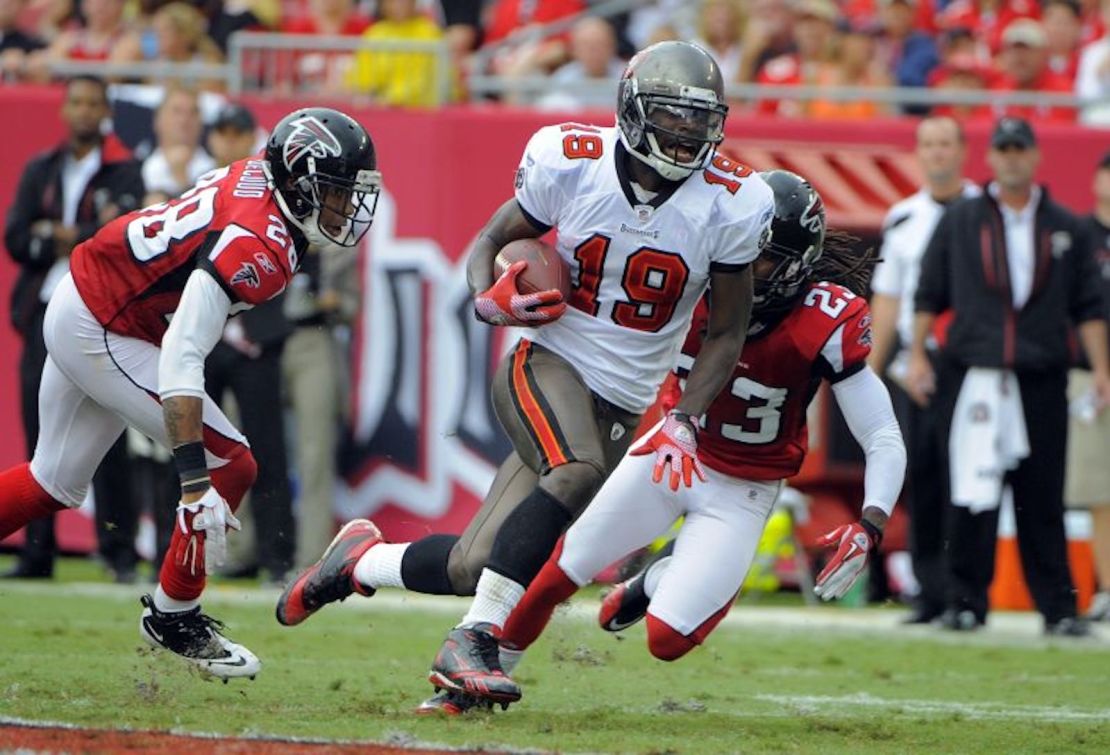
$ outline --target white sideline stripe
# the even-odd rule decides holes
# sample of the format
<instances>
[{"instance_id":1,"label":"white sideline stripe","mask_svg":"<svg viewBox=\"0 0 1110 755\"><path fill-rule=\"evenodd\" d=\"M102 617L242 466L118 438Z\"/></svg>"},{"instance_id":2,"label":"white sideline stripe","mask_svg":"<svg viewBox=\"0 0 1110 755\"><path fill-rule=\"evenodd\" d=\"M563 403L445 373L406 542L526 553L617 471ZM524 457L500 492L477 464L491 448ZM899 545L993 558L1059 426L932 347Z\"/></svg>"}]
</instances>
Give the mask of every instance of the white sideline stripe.
<instances>
[{"instance_id":1,"label":"white sideline stripe","mask_svg":"<svg viewBox=\"0 0 1110 755\"><path fill-rule=\"evenodd\" d=\"M802 632L825 631L882 636L901 641L922 641L961 645L1035 647L1051 647L1065 651L1105 653L1110 646L1108 627L1094 625L1092 638L1082 639L1053 639L1042 636L1042 618L1033 612L995 612L990 615L988 626L975 632L947 632L924 626L902 626L903 611L878 608L843 608L835 606L766 607L746 604L743 597L721 623L722 628L769 629L779 632ZM461 618L467 610L469 598L425 595L384 588L369 600L354 596L340 605L329 607L328 611L374 612L424 612ZM139 595L153 590L153 585L118 585L106 583L79 582L46 584L13 580L0 584L0 600L9 595L66 597L75 596L138 602ZM275 606L280 592L275 588L247 587L213 584L204 592L204 605L230 605ZM576 621L596 623L597 602L581 599L559 607L556 616Z\"/></svg>"},{"instance_id":2,"label":"white sideline stripe","mask_svg":"<svg viewBox=\"0 0 1110 755\"><path fill-rule=\"evenodd\" d=\"M1099 722L1110 721L1110 709L1092 710L1081 710L1065 706L1039 706L992 702L960 702L933 700L879 698L866 693L836 696L756 694L755 699L794 707L805 713L818 712L814 709L831 708L840 711L863 707L891 709L901 713L931 715L950 715L957 714L970 719L1027 720L1031 719L1054 722Z\"/></svg>"}]
</instances>

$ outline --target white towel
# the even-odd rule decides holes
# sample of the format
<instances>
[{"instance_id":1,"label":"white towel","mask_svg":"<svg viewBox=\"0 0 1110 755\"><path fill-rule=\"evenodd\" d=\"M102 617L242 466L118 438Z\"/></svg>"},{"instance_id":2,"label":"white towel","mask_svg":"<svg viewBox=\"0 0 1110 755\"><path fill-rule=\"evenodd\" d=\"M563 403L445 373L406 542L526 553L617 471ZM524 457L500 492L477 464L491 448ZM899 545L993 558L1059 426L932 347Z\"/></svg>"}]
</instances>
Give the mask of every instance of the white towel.
<instances>
[{"instance_id":1,"label":"white towel","mask_svg":"<svg viewBox=\"0 0 1110 755\"><path fill-rule=\"evenodd\" d=\"M1006 472L1017 467L1021 460L1029 455L1029 443L1018 381L1011 371L983 368L972 368L967 371L960 389L950 430L949 454L952 501L954 505L968 508L974 513L995 509L1000 505L1003 482Z\"/></svg>"}]
</instances>

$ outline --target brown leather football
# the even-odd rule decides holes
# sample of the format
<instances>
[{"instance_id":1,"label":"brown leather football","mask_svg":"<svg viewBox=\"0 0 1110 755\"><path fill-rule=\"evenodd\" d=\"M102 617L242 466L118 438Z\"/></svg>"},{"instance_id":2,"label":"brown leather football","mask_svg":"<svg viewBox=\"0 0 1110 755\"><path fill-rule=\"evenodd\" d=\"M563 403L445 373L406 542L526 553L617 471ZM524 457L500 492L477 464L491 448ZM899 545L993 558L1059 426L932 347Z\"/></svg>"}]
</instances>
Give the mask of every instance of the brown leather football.
<instances>
[{"instance_id":1,"label":"brown leather football","mask_svg":"<svg viewBox=\"0 0 1110 755\"><path fill-rule=\"evenodd\" d=\"M513 262L524 261L529 264L517 278L518 290L524 294L553 289L561 291L565 300L569 299L571 285L569 267L554 247L538 239L522 239L511 242L502 248L495 258L495 272L499 277Z\"/></svg>"}]
</instances>

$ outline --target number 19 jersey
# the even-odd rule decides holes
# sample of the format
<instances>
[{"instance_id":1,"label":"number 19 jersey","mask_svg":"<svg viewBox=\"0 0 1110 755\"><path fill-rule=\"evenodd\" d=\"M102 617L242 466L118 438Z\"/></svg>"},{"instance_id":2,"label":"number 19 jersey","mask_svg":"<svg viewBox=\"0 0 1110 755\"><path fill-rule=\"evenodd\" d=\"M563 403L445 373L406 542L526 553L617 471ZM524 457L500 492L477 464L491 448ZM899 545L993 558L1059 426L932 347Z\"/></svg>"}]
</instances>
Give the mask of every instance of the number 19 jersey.
<instances>
[{"instance_id":1,"label":"number 19 jersey","mask_svg":"<svg viewBox=\"0 0 1110 755\"><path fill-rule=\"evenodd\" d=\"M520 207L537 225L557 228L556 249L571 268L573 288L567 311L558 321L533 329L528 337L572 362L592 391L624 410L642 413L653 402L659 385L673 365L696 303L705 291L712 271L738 271L755 259L766 242L773 213L773 192L749 169L720 156L707 168L653 196L637 194L624 163L635 158L624 153L617 129L565 124L541 128L529 141L516 176L516 198Z\"/></svg>"},{"instance_id":2,"label":"number 19 jersey","mask_svg":"<svg viewBox=\"0 0 1110 755\"><path fill-rule=\"evenodd\" d=\"M213 275L231 299L234 313L267 300L283 291L298 265L298 251L267 182L260 160L248 159L203 175L194 187L176 199L124 215L107 224L91 239L75 249L71 261L72 278L87 307L107 330L160 345L170 319L178 304L187 279L199 265Z\"/></svg>"}]
</instances>

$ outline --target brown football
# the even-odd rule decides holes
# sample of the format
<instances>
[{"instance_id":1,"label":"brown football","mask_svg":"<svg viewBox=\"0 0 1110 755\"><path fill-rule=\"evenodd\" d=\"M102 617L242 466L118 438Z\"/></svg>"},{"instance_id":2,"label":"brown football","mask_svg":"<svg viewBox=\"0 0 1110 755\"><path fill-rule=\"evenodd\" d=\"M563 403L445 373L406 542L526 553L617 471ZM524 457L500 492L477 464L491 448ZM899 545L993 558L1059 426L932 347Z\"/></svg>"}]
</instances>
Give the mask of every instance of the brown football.
<instances>
[{"instance_id":1,"label":"brown football","mask_svg":"<svg viewBox=\"0 0 1110 755\"><path fill-rule=\"evenodd\" d=\"M554 247L538 239L522 239L511 242L502 248L495 258L495 272L499 277L513 262L524 261L529 264L517 278L518 290L524 294L553 289L561 291L565 300L569 299L571 283L569 267Z\"/></svg>"}]
</instances>

